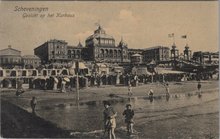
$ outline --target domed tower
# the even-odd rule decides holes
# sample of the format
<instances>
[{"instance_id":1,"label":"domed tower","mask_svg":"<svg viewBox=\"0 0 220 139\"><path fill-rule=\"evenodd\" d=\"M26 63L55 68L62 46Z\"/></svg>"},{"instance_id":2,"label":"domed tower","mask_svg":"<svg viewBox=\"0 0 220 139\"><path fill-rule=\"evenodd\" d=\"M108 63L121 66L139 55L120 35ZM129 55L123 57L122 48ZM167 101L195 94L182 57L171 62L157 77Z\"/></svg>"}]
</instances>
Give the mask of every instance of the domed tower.
<instances>
[{"instance_id":1,"label":"domed tower","mask_svg":"<svg viewBox=\"0 0 220 139\"><path fill-rule=\"evenodd\" d=\"M177 64L177 60L179 59L179 51L176 47L175 42L172 46L172 49L170 50L171 52L171 59L173 68L176 68Z\"/></svg>"},{"instance_id":2,"label":"domed tower","mask_svg":"<svg viewBox=\"0 0 220 139\"><path fill-rule=\"evenodd\" d=\"M127 45L123 40L123 38L121 38L121 41L120 41L118 46L121 50L121 62L129 62L128 55L128 49Z\"/></svg>"},{"instance_id":3,"label":"domed tower","mask_svg":"<svg viewBox=\"0 0 220 139\"><path fill-rule=\"evenodd\" d=\"M101 46L115 46L115 39L111 36L107 34L106 33L104 29L99 25L97 29L93 32L95 33L93 34L87 38L85 42L86 46L86 47Z\"/></svg>"},{"instance_id":4,"label":"domed tower","mask_svg":"<svg viewBox=\"0 0 220 139\"><path fill-rule=\"evenodd\" d=\"M103 61L108 62L109 62L113 61L115 53L114 53L117 48L115 45L115 39L111 36L105 33L107 32L99 25L97 29L95 30L93 34L88 37L85 42L85 47L87 48L88 58L90 60L96 61L99 62Z\"/></svg>"},{"instance_id":5,"label":"domed tower","mask_svg":"<svg viewBox=\"0 0 220 139\"><path fill-rule=\"evenodd\" d=\"M188 44L186 44L184 52L184 59L186 60L190 60L191 58L191 50L189 48Z\"/></svg>"}]
</instances>

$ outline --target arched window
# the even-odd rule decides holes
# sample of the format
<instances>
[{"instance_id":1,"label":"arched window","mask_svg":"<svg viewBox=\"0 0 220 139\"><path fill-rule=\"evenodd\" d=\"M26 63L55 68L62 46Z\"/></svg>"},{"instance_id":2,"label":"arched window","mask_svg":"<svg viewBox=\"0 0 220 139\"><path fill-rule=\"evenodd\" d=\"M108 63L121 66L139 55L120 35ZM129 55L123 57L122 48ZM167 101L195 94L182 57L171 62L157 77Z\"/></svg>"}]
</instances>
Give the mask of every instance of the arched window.
<instances>
[{"instance_id":1,"label":"arched window","mask_svg":"<svg viewBox=\"0 0 220 139\"><path fill-rule=\"evenodd\" d=\"M117 58L117 50L114 50L114 58Z\"/></svg>"},{"instance_id":2,"label":"arched window","mask_svg":"<svg viewBox=\"0 0 220 139\"><path fill-rule=\"evenodd\" d=\"M110 54L110 58L113 58L113 50L111 48L110 52L109 56Z\"/></svg>"},{"instance_id":3,"label":"arched window","mask_svg":"<svg viewBox=\"0 0 220 139\"><path fill-rule=\"evenodd\" d=\"M121 57L121 50L119 50L118 53L118 57Z\"/></svg>"},{"instance_id":4,"label":"arched window","mask_svg":"<svg viewBox=\"0 0 220 139\"><path fill-rule=\"evenodd\" d=\"M107 48L105 51L105 57L109 57L109 52Z\"/></svg>"},{"instance_id":5,"label":"arched window","mask_svg":"<svg viewBox=\"0 0 220 139\"><path fill-rule=\"evenodd\" d=\"M72 50L72 57L75 58L75 50Z\"/></svg>"},{"instance_id":6,"label":"arched window","mask_svg":"<svg viewBox=\"0 0 220 139\"><path fill-rule=\"evenodd\" d=\"M103 49L100 50L101 52L100 58L101 56L103 59L104 55L104 50Z\"/></svg>"}]
</instances>

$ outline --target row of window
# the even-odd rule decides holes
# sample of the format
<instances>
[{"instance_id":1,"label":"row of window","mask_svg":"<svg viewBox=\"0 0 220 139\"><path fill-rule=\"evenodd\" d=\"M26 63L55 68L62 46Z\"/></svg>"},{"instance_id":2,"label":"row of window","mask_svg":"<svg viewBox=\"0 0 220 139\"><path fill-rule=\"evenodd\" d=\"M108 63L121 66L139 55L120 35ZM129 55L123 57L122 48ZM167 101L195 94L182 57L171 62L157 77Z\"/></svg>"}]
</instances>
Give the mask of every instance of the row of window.
<instances>
[{"instance_id":1,"label":"row of window","mask_svg":"<svg viewBox=\"0 0 220 139\"><path fill-rule=\"evenodd\" d=\"M75 50L70 51L72 50L68 50L68 55L73 54L81 54L81 51L79 50L73 51Z\"/></svg>"},{"instance_id":2,"label":"row of window","mask_svg":"<svg viewBox=\"0 0 220 139\"><path fill-rule=\"evenodd\" d=\"M1 63L20 63L21 61L21 59L13 58L1 58L0 62L1 60Z\"/></svg>"},{"instance_id":3,"label":"row of window","mask_svg":"<svg viewBox=\"0 0 220 139\"><path fill-rule=\"evenodd\" d=\"M51 51L52 56L53 55L58 55L56 54L61 55L66 55L66 52L64 51L58 51L54 52L56 51Z\"/></svg>"},{"instance_id":4,"label":"row of window","mask_svg":"<svg viewBox=\"0 0 220 139\"><path fill-rule=\"evenodd\" d=\"M26 64L39 64L41 62L37 60L24 60L22 61Z\"/></svg>"},{"instance_id":5,"label":"row of window","mask_svg":"<svg viewBox=\"0 0 220 139\"><path fill-rule=\"evenodd\" d=\"M101 39L100 42L102 44L109 44L113 45L115 42L112 40L105 39Z\"/></svg>"},{"instance_id":6,"label":"row of window","mask_svg":"<svg viewBox=\"0 0 220 139\"><path fill-rule=\"evenodd\" d=\"M68 58L80 58L82 56L78 55L68 55Z\"/></svg>"}]
</instances>

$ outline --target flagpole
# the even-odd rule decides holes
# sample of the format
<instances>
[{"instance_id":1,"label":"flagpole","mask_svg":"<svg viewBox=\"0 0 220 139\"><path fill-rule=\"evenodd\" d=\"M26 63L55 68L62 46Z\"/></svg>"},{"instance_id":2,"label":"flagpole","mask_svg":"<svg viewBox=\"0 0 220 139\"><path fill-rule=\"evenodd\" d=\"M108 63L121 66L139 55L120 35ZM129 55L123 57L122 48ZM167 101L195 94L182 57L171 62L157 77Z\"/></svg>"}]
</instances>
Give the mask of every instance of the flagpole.
<instances>
[{"instance_id":1,"label":"flagpole","mask_svg":"<svg viewBox=\"0 0 220 139\"><path fill-rule=\"evenodd\" d=\"M188 45L188 36L186 36L186 45Z\"/></svg>"},{"instance_id":2,"label":"flagpole","mask_svg":"<svg viewBox=\"0 0 220 139\"><path fill-rule=\"evenodd\" d=\"M173 32L173 45L175 45L175 34Z\"/></svg>"}]
</instances>

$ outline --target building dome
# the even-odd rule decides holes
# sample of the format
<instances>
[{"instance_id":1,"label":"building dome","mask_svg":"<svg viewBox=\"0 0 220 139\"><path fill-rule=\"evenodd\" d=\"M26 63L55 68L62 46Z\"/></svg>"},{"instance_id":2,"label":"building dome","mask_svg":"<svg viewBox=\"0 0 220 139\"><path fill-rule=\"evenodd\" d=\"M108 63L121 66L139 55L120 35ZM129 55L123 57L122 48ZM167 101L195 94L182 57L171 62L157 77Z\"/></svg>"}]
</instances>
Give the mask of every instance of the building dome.
<instances>
[{"instance_id":1,"label":"building dome","mask_svg":"<svg viewBox=\"0 0 220 139\"><path fill-rule=\"evenodd\" d=\"M86 40L86 46L93 45L95 41L96 43L97 41L98 46L115 46L115 39L111 36L107 34L106 33L104 29L99 25L98 29L95 30L93 35L89 36Z\"/></svg>"},{"instance_id":2,"label":"building dome","mask_svg":"<svg viewBox=\"0 0 220 139\"><path fill-rule=\"evenodd\" d=\"M94 38L99 39L97 38L110 39L115 39L113 37L107 34L106 33L104 29L100 26L99 26L97 30L95 30L93 35L89 36L86 40L89 40Z\"/></svg>"}]
</instances>

